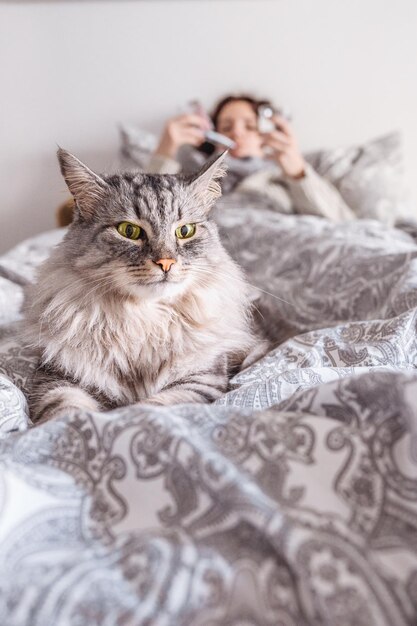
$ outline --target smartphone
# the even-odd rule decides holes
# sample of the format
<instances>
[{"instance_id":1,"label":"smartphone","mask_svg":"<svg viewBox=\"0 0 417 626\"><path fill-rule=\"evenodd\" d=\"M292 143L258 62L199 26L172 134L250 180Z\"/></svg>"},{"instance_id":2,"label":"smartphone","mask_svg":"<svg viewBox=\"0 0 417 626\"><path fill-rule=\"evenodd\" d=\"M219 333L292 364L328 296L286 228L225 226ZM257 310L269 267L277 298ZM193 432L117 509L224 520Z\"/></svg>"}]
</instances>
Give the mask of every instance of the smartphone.
<instances>
[{"instance_id":1,"label":"smartphone","mask_svg":"<svg viewBox=\"0 0 417 626\"><path fill-rule=\"evenodd\" d=\"M235 142L226 136L219 133L214 130L212 123L209 116L202 105L198 100L192 100L187 103L187 109L188 111L199 115L205 118L207 122L210 127L205 133L205 143L218 144L226 148L230 149L235 147Z\"/></svg>"},{"instance_id":2,"label":"smartphone","mask_svg":"<svg viewBox=\"0 0 417 626\"><path fill-rule=\"evenodd\" d=\"M283 130L275 124L273 120L274 115L278 114L285 118L286 120L290 121L291 117L290 113L286 110L282 109L274 110L270 104L266 103L259 105L257 109L258 119L258 129L261 134L274 132L272 131L277 130Z\"/></svg>"},{"instance_id":3,"label":"smartphone","mask_svg":"<svg viewBox=\"0 0 417 626\"><path fill-rule=\"evenodd\" d=\"M258 129L260 134L265 134L273 132L276 128L275 124L273 120L274 112L273 108L268 104L262 104L257 107L258 121Z\"/></svg>"}]
</instances>

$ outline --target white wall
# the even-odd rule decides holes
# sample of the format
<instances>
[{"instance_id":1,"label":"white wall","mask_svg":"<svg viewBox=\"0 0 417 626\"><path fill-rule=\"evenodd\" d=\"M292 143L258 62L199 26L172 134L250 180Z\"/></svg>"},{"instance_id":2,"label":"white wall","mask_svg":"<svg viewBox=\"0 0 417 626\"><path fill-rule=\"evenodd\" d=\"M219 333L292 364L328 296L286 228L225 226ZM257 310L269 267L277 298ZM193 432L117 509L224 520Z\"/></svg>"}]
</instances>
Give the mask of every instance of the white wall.
<instances>
[{"instance_id":1,"label":"white wall","mask_svg":"<svg viewBox=\"0 0 417 626\"><path fill-rule=\"evenodd\" d=\"M362 141L398 127L405 132L409 179L417 192L417 83L417 3L413 0L266 0L68 1L27 2L17 0L0 4L0 216L0 252L24 237L54 226L54 209L67 195L55 158L56 144L71 150L93 168L110 170L115 161L118 144L116 124L120 121L144 124L154 129L188 99L198 96L208 105L225 92L244 89L271 97L291 108L303 149Z\"/></svg>"}]
</instances>

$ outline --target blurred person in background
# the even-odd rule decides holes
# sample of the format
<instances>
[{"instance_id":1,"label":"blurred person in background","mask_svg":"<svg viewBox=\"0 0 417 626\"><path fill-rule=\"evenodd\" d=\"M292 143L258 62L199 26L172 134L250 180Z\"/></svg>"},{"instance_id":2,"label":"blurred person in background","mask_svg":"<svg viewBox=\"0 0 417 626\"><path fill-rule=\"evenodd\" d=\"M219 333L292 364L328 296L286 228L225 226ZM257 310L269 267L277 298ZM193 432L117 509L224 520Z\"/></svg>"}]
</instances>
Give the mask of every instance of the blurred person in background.
<instances>
[{"instance_id":1,"label":"blurred person in background","mask_svg":"<svg viewBox=\"0 0 417 626\"><path fill-rule=\"evenodd\" d=\"M147 171L151 173L161 173L174 174L180 172L182 168L178 155L182 147L186 145L205 151L211 146L211 151L221 152L225 147L205 142L205 133L211 128L230 139L234 144L227 156L228 174L222 183L223 191L227 193L233 191L259 193L266 197L281 212L322 216L334 221L352 220L355 216L336 188L316 172L305 160L300 150L293 130L287 119L281 113L273 112L271 132L261 132L259 115L261 107L269 106L271 111L275 111L269 100L259 100L248 95L228 95L220 100L209 117L203 111L183 114L167 120L156 149L150 160Z\"/></svg>"}]
</instances>

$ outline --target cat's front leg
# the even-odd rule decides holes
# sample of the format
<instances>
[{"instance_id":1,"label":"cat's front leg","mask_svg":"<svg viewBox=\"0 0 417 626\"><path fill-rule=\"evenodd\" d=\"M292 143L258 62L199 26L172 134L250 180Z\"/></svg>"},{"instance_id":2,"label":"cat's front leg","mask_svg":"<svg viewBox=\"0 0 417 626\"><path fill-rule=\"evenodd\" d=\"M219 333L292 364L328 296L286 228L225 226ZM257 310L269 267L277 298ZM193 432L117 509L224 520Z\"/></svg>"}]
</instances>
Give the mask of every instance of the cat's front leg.
<instances>
[{"instance_id":1,"label":"cat's front leg","mask_svg":"<svg viewBox=\"0 0 417 626\"><path fill-rule=\"evenodd\" d=\"M219 398L226 392L228 385L227 366L225 357L215 367L188 375L173 382L165 387L159 392L149 398L143 400L143 404L168 405L187 403L209 403L213 402Z\"/></svg>"},{"instance_id":2,"label":"cat's front leg","mask_svg":"<svg viewBox=\"0 0 417 626\"><path fill-rule=\"evenodd\" d=\"M29 406L30 416L33 422L37 423L46 421L54 418L58 416L66 415L81 411L99 411L101 408L96 399L92 397L89 393L75 383L73 383L45 368L40 368L35 375L29 393Z\"/></svg>"}]
</instances>

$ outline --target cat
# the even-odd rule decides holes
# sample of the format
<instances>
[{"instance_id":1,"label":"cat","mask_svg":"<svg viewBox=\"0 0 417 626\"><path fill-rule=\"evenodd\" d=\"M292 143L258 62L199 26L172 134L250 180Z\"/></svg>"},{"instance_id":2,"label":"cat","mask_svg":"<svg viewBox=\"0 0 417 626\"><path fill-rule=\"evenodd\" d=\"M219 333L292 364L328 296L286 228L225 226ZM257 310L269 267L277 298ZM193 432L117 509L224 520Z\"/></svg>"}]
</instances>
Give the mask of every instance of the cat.
<instances>
[{"instance_id":1,"label":"cat","mask_svg":"<svg viewBox=\"0 0 417 626\"><path fill-rule=\"evenodd\" d=\"M74 220L63 239L40 268L35 282L29 289L23 307L26 340L39 351L39 363L29 392L29 408L33 421L44 421L74 410L100 411L132 404L170 405L180 403L213 402L227 390L230 372L241 364L250 364L262 343L253 326L250 290L242 272L223 247L210 211L221 194L219 181L225 172L222 162L225 152L207 164L193 176L132 173L99 176L70 153L60 148L58 158L62 174L75 201Z\"/></svg>"}]
</instances>

